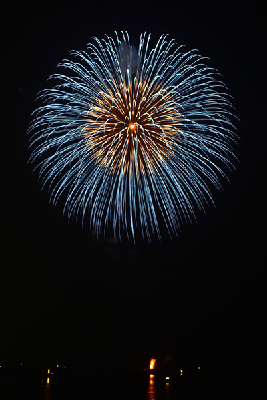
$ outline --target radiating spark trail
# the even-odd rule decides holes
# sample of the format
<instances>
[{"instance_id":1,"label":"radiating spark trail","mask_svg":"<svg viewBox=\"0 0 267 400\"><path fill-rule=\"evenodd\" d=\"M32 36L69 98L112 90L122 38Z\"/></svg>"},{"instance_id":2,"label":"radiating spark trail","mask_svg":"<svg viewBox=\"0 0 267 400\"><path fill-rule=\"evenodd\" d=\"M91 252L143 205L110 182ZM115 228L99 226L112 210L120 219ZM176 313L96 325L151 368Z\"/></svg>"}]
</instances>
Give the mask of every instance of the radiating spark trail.
<instances>
[{"instance_id":1,"label":"radiating spark trail","mask_svg":"<svg viewBox=\"0 0 267 400\"><path fill-rule=\"evenodd\" d=\"M48 184L53 204L57 203L60 196L66 196L64 211L69 218L89 215L92 230L98 237L104 233L111 220L115 238L120 240L123 230L135 240L136 230L140 229L143 237L150 241L154 234L160 239L162 229L158 219L163 218L165 227L171 237L176 236L181 223L194 221L196 207L205 212L206 205L213 202L210 186L222 189L220 178L228 178L221 165L227 170L234 168L232 161L235 157L232 146L237 142L236 130L231 120L234 116L229 94L218 73L204 63L205 59L196 51L182 52L181 47L176 46L174 40L167 41L167 35L161 36L154 49L147 51L151 35L141 34L138 51L131 45L127 32L122 32L122 42L116 32L116 44L110 36L101 41L94 37L95 44L88 44L88 51L71 51L72 55L79 58L79 62L64 60L57 66L69 69L69 75L56 74L50 77L62 81L53 88L44 90L38 94L45 104L33 113L34 117L28 129L31 153L30 160L39 171L43 186Z\"/></svg>"}]
</instances>

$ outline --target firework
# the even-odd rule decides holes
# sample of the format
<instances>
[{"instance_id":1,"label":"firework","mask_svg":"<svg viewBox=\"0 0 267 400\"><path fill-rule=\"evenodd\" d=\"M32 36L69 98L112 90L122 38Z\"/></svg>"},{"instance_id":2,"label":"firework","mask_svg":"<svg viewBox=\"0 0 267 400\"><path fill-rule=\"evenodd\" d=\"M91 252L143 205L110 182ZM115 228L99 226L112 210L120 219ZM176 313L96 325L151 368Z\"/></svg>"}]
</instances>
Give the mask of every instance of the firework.
<instances>
[{"instance_id":1,"label":"firework","mask_svg":"<svg viewBox=\"0 0 267 400\"><path fill-rule=\"evenodd\" d=\"M38 170L43 186L48 185L52 200L55 205L61 195L65 198L64 212L71 218L81 216L82 221L89 215L91 229L97 237L105 233L108 226L112 225L115 239L121 239L122 231L134 239L138 230L150 241L153 235L161 239L162 228L172 237L177 235L181 223L194 221L196 207L204 212L208 204L213 203L211 188L222 189L220 179L227 177L224 171L233 169L232 161L235 157L232 147L237 140L234 126L231 121L233 110L226 86L222 83L217 72L205 65L205 60L196 50L185 52L171 40L167 41L167 35L161 36L155 47L148 51L150 35L141 34L138 50L131 45L127 32L122 32L121 41L116 33L116 40L109 37L102 40L94 38L95 44L88 44L88 51L71 51L72 56L79 58L78 62L64 60L57 66L66 68L70 73L65 75L57 74L50 76L60 81L54 88L44 90L37 96L43 100L43 106L37 109L28 130L30 137L31 161Z\"/></svg>"}]
</instances>

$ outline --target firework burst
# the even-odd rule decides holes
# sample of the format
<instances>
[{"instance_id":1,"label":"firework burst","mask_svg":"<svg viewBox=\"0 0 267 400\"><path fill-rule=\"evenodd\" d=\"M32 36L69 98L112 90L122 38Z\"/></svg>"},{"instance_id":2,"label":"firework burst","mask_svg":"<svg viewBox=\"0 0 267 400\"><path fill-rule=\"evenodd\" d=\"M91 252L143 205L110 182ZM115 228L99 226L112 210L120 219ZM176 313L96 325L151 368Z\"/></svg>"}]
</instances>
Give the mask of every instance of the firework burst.
<instances>
[{"instance_id":1,"label":"firework burst","mask_svg":"<svg viewBox=\"0 0 267 400\"><path fill-rule=\"evenodd\" d=\"M182 52L173 40L167 41L167 35L163 35L152 50L148 51L150 36L142 33L138 50L131 46L127 32L122 32L122 40L116 35L116 43L110 36L101 41L94 37L95 44L88 44L88 52L71 51L71 55L79 57L79 62L64 60L57 66L69 69L69 75L56 74L51 77L61 81L56 87L41 91L38 97L43 100L44 105L36 110L29 128L31 156L30 160L39 171L43 186L48 183L52 201L56 204L60 196L66 196L64 211L69 218L89 215L91 228L97 237L104 233L108 225L112 224L115 238L121 239L122 231L135 240L136 230L140 230L149 241L154 234L161 239L161 231L166 229L171 237L177 235L180 224L195 219L195 208L205 211L206 206L213 202L210 186L221 189L220 177L227 178L221 166L230 171L233 167L231 160L235 157L231 146L237 141L235 128L230 119L233 115L231 102L225 86L221 81L218 73L205 65L204 60L196 51Z\"/></svg>"}]
</instances>

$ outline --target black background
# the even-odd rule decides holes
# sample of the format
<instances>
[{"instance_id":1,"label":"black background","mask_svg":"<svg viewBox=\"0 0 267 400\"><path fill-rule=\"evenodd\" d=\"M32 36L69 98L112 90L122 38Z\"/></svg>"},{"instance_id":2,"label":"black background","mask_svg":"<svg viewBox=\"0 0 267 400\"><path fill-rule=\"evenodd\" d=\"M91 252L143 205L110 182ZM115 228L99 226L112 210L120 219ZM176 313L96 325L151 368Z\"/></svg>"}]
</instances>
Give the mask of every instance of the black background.
<instances>
[{"instance_id":1,"label":"black background","mask_svg":"<svg viewBox=\"0 0 267 400\"><path fill-rule=\"evenodd\" d=\"M8 69L2 76L5 92L1 135L3 140L2 198L4 202L2 217L0 365L32 365L57 364L69 366L106 367L148 367L149 356L164 359L168 354L177 365L205 366L211 369L244 370L264 368L266 353L265 327L266 311L266 228L264 146L266 127L263 123L264 86L263 45L263 11L256 2L214 2L183 5L165 1L160 4L142 2L107 3L95 2L63 4L45 2L5 7L2 17L4 23L3 66ZM95 241L88 230L83 230L77 222L67 222L60 206L52 207L47 190L42 191L37 175L27 163L28 157L26 131L31 112L36 108L35 98L38 91L48 86L47 78L56 71L56 65L74 49L85 49L92 36L113 35L114 31L128 30L133 44L137 45L140 32L152 32L152 44L165 32L179 44L185 44L187 50L197 47L202 55L211 58L209 65L219 70L233 97L240 123L236 123L241 141L236 153L240 161L235 172L230 175L231 185L225 183L224 193L215 193L216 209L209 208L206 218L200 214L197 225L183 227L178 239L149 245L114 244L111 238Z\"/></svg>"}]
</instances>

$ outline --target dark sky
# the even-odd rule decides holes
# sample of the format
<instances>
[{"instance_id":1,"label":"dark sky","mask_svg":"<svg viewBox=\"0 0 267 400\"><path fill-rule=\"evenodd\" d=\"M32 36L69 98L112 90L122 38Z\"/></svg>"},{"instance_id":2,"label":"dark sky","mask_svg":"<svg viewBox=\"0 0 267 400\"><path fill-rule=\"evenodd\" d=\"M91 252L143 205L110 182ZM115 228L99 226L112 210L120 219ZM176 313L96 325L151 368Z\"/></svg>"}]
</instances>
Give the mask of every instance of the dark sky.
<instances>
[{"instance_id":1,"label":"dark sky","mask_svg":"<svg viewBox=\"0 0 267 400\"><path fill-rule=\"evenodd\" d=\"M177 365L205 365L210 368L246 369L264 365L266 354L264 323L266 316L266 206L264 202L264 159L263 150L266 127L261 126L263 113L262 76L263 11L257 6L257 2L244 2L229 7L226 2L183 6L174 9L172 4L165 1L159 6L131 4L86 6L73 3L70 7L36 3L34 8L6 8L7 38L2 53L7 72L3 78L8 87L2 135L6 144L1 150L4 161L2 195L5 201L3 208L0 319L0 363L14 365L21 363L44 364L58 363L62 365L146 367L150 356L163 358L169 353ZM35 97L37 92L47 86L47 78L56 71L56 64L68 56L71 49L85 49L92 36L112 35L114 30L127 30L136 45L141 31L151 32L154 40L166 32L180 44L185 44L187 50L197 47L202 55L211 58L210 65L218 69L235 100L234 104L239 118L238 131L241 141L236 151L240 161L236 172L230 175L231 185L225 184L225 191L214 196L218 208L208 210L207 217L200 216L198 225L183 227L178 239L150 245L114 244L109 238L96 243L88 230L84 230L75 222L68 223L59 206L55 208L50 204L47 191L40 192L41 186L27 162L28 157L26 131L31 112L36 108Z\"/></svg>"}]
</instances>

